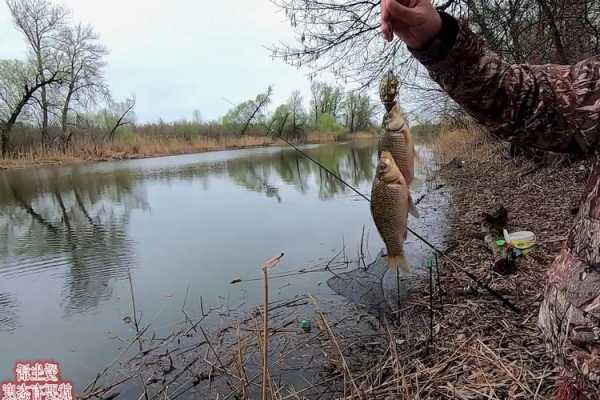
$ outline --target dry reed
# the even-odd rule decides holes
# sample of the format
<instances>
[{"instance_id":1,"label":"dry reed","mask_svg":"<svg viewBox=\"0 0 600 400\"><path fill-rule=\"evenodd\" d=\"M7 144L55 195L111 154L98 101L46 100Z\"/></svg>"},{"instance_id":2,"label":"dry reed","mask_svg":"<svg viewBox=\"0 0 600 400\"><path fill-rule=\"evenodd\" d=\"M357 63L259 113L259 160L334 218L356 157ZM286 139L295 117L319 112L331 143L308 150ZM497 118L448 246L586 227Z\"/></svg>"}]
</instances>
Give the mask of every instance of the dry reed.
<instances>
[{"instance_id":1,"label":"dry reed","mask_svg":"<svg viewBox=\"0 0 600 400\"><path fill-rule=\"evenodd\" d=\"M446 164L456 159L463 161L476 161L487 160L495 152L496 146L492 145L493 141L489 136L482 128L473 123L467 123L465 126L457 127L442 125L440 132L433 140L431 144L431 148L435 159L438 165Z\"/></svg>"},{"instance_id":2,"label":"dry reed","mask_svg":"<svg viewBox=\"0 0 600 400\"><path fill-rule=\"evenodd\" d=\"M27 150L12 153L5 159L0 159L0 169L6 169L40 165L47 165L96 161L135 159L171 155L208 152L212 151L281 145L285 145L280 141L268 136L220 136L216 137L200 136L187 138L181 137L168 137L135 134L125 138L120 137L111 142L99 140L89 137L76 138L66 149L55 147L44 148L40 146L31 147ZM336 135L311 132L301 140L305 143L323 143L334 142L340 138Z\"/></svg>"}]
</instances>

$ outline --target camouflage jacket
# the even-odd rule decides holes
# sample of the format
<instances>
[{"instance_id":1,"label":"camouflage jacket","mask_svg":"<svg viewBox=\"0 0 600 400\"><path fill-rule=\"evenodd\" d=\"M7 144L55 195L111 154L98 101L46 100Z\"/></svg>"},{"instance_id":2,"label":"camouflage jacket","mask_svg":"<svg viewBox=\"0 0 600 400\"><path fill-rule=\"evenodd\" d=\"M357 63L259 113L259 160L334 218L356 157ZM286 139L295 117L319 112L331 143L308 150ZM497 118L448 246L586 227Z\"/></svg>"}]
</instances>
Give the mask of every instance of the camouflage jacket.
<instances>
[{"instance_id":1,"label":"camouflage jacket","mask_svg":"<svg viewBox=\"0 0 600 400\"><path fill-rule=\"evenodd\" d=\"M500 137L542 149L588 155L597 154L600 141L600 57L592 57L571 66L557 65L511 65L486 47L482 39L472 32L465 23L460 23L447 14L442 13L443 31L423 50L412 50L413 55L429 70L431 76L458 103L472 116ZM539 325L552 352L567 371L576 371L587 379L589 384L596 387L590 392L600 397L600 163L597 162L595 170L590 179L579 214L562 251L548 272L548 280L539 317Z\"/></svg>"},{"instance_id":2,"label":"camouflage jacket","mask_svg":"<svg viewBox=\"0 0 600 400\"><path fill-rule=\"evenodd\" d=\"M600 57L593 57L572 66L554 65L511 65L487 48L481 38L475 34L463 23L459 23L451 16L441 13L444 29L426 50L412 50L413 55L429 70L431 76L458 103L477 120L499 136L540 148L561 152L593 152L600 142Z\"/></svg>"}]
</instances>

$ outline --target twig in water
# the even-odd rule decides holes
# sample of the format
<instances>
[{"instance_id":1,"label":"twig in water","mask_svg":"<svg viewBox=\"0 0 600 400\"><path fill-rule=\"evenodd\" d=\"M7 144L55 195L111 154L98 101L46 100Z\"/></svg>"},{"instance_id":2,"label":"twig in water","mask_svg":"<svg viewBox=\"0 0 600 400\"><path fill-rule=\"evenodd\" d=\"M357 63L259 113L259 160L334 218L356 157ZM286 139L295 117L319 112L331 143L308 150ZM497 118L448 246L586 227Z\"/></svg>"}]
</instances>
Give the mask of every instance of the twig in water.
<instances>
[{"instance_id":1,"label":"twig in water","mask_svg":"<svg viewBox=\"0 0 600 400\"><path fill-rule=\"evenodd\" d=\"M238 352L239 374L241 379L240 383L242 395L242 400L247 398L246 388L248 384L248 379L247 374L245 369L245 365L242 348L242 341L240 331L240 326L238 322L236 332L237 330L238 346Z\"/></svg>"},{"instance_id":2,"label":"twig in water","mask_svg":"<svg viewBox=\"0 0 600 400\"><path fill-rule=\"evenodd\" d=\"M347 374L357 396L362 399L362 393L359 389L353 377L350 369L334 333L324 313L320 310L317 302L315 298L311 295L309 295L313 303L317 309L317 313L320 317L323 323L326 328L327 332L335 347L337 352L340 357L345 375Z\"/></svg>"},{"instance_id":3,"label":"twig in water","mask_svg":"<svg viewBox=\"0 0 600 400\"><path fill-rule=\"evenodd\" d=\"M198 334L198 331L197 331L194 323L190 317L185 310L185 308L189 292L189 284L186 289L186 292L183 304L181 310L184 315L186 319L186 322L190 323L191 326L195 333Z\"/></svg>"},{"instance_id":4,"label":"twig in water","mask_svg":"<svg viewBox=\"0 0 600 400\"><path fill-rule=\"evenodd\" d=\"M146 383L140 372L139 377L144 389L143 395L145 400L149 400L148 392Z\"/></svg>"},{"instance_id":5,"label":"twig in water","mask_svg":"<svg viewBox=\"0 0 600 400\"><path fill-rule=\"evenodd\" d=\"M366 225L363 225L361 237L360 252L360 260L362 261L363 267L365 271L367 270L367 266L365 261L365 257L363 249L364 244L365 226Z\"/></svg>"},{"instance_id":6,"label":"twig in water","mask_svg":"<svg viewBox=\"0 0 600 400\"><path fill-rule=\"evenodd\" d=\"M132 302L133 320L136 331L137 337L138 337L139 347L140 352L143 352L142 338L140 334L140 332L137 315L135 301L134 291L130 268L129 270L128 268L128 277Z\"/></svg>"},{"instance_id":7,"label":"twig in water","mask_svg":"<svg viewBox=\"0 0 600 400\"><path fill-rule=\"evenodd\" d=\"M433 299L433 262L428 262L429 272L429 285L430 309L429 315L430 319L430 337L429 342L427 348L429 353L430 348L433 344L434 337L433 326L434 322Z\"/></svg>"}]
</instances>

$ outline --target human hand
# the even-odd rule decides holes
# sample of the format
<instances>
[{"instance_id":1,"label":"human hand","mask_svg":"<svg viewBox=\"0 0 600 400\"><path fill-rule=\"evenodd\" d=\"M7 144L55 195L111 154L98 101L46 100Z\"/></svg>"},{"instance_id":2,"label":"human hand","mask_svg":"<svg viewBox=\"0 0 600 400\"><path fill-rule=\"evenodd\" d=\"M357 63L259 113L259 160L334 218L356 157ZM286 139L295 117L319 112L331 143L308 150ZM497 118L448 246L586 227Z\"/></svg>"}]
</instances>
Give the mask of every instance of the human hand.
<instances>
[{"instance_id":1,"label":"human hand","mask_svg":"<svg viewBox=\"0 0 600 400\"><path fill-rule=\"evenodd\" d=\"M440 15L434 7L430 0L382 0L381 5L382 9L381 13L382 31L387 41L392 41L394 33L411 48L420 49L427 45L442 29L442 21Z\"/></svg>"}]
</instances>

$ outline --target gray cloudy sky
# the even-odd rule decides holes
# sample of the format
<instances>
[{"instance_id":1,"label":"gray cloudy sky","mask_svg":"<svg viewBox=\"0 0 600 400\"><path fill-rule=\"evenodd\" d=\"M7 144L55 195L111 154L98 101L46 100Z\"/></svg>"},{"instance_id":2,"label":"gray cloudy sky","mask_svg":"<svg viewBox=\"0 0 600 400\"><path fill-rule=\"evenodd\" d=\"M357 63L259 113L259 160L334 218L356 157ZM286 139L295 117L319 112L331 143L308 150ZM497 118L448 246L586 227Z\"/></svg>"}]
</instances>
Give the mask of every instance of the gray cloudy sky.
<instances>
[{"instance_id":1,"label":"gray cloudy sky","mask_svg":"<svg viewBox=\"0 0 600 400\"><path fill-rule=\"evenodd\" d=\"M110 51L106 73L108 82L116 99L123 99L133 93L137 96L136 115L140 121L171 120L191 117L193 110L199 109L205 119L215 119L223 115L231 106L224 98L234 103L253 97L271 84L275 85L275 103L284 101L292 91L298 89L307 95L309 86L305 71L300 71L270 57L269 46L293 39L293 33L283 14L268 0L219 0L210 2L206 0L65 0L64 4L73 11L73 19L93 25ZM26 50L22 37L14 28L4 0L0 4L0 58L24 58Z\"/></svg>"}]
</instances>

